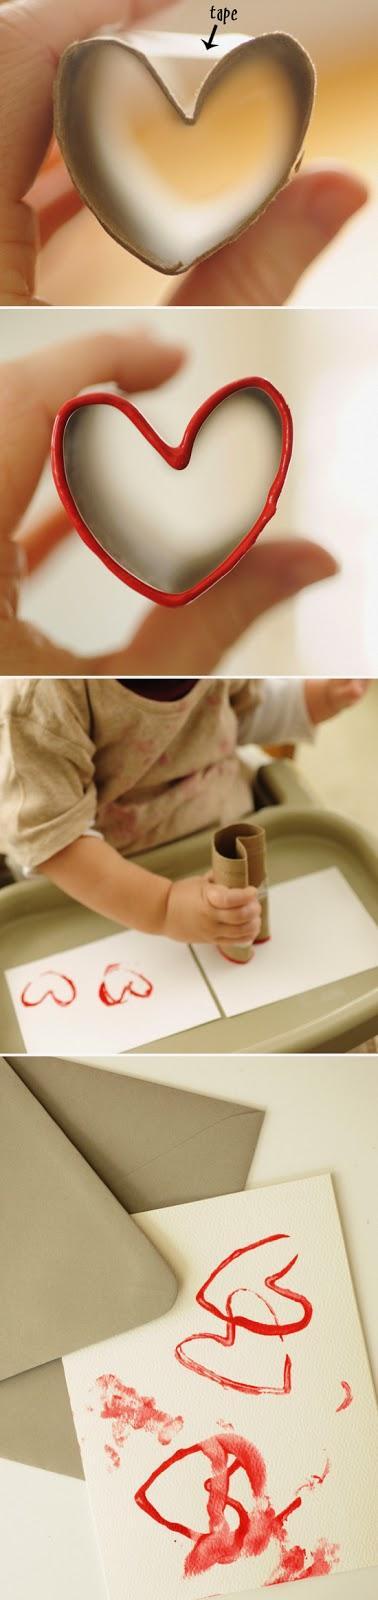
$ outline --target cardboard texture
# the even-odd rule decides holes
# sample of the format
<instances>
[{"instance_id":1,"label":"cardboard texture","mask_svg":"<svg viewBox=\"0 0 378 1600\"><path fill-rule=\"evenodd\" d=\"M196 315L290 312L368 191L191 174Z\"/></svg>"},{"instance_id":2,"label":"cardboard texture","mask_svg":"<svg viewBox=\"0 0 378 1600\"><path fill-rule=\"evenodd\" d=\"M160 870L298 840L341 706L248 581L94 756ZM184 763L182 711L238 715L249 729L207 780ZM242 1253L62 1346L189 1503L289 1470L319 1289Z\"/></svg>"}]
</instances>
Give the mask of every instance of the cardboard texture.
<instances>
[{"instance_id":1,"label":"cardboard texture","mask_svg":"<svg viewBox=\"0 0 378 1600\"><path fill-rule=\"evenodd\" d=\"M190 107L181 105L166 82L148 58L148 33L143 52L119 36L94 38L72 45L62 56L55 83L55 133L71 177L79 193L109 234L134 254L163 273L177 274L237 236L256 218L298 167L315 97L315 72L310 58L297 40L281 32L246 39L216 61L207 59L207 71L198 93L192 95ZM284 128L273 123L279 94L283 97ZM219 193L222 172L227 194ZM261 144L265 111L265 138Z\"/></svg>"},{"instance_id":2,"label":"cardboard texture","mask_svg":"<svg viewBox=\"0 0 378 1600\"><path fill-rule=\"evenodd\" d=\"M251 824L240 822L228 826L217 831L214 837L212 849L212 866L216 883L228 888L241 888L253 886L260 891L259 896L262 914L260 934L256 943L265 942L270 936L268 892L268 873L266 835L263 827L259 823ZM244 963L250 959L252 950L251 944L223 946L223 953L236 962Z\"/></svg>"},{"instance_id":3,"label":"cardboard texture","mask_svg":"<svg viewBox=\"0 0 378 1600\"><path fill-rule=\"evenodd\" d=\"M177 1281L168 1264L126 1213L137 1206L164 1205L240 1187L245 1182L262 1120L259 1112L69 1062L52 1059L37 1061L24 1057L0 1062L0 1181L2 1316L0 1335L0 1455L75 1476L82 1476L60 1357L69 1350L111 1332L117 1333L170 1308L177 1291Z\"/></svg>"},{"instance_id":4,"label":"cardboard texture","mask_svg":"<svg viewBox=\"0 0 378 1600\"><path fill-rule=\"evenodd\" d=\"M135 1600L176 1600L188 1592L197 1600L211 1595L228 1595L373 1565L378 1559L378 1423L373 1387L330 1177L323 1175L142 1216L144 1234L163 1252L181 1281L173 1309L152 1325L65 1358L64 1365L110 1600L124 1600L125 1585Z\"/></svg>"}]
</instances>

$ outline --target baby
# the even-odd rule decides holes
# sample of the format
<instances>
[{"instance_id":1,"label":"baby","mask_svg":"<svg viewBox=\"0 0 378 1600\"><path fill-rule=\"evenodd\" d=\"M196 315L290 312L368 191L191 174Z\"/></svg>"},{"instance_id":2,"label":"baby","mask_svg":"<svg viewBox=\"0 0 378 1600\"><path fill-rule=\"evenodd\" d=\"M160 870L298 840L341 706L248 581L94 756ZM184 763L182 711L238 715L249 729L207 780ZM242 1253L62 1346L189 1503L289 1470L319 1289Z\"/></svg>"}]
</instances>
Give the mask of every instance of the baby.
<instances>
[{"instance_id":1,"label":"baby","mask_svg":"<svg viewBox=\"0 0 378 1600\"><path fill-rule=\"evenodd\" d=\"M238 747L252 743L268 744L311 738L315 726L361 698L365 684L346 680L120 679L7 679L0 683L0 842L18 871L28 874L37 871L86 906L120 924L186 942L254 942L262 919L255 889L231 890L215 886L211 874L174 881L141 868L131 859L137 853L208 827L223 825L252 811L251 777L241 759Z\"/></svg>"}]
</instances>

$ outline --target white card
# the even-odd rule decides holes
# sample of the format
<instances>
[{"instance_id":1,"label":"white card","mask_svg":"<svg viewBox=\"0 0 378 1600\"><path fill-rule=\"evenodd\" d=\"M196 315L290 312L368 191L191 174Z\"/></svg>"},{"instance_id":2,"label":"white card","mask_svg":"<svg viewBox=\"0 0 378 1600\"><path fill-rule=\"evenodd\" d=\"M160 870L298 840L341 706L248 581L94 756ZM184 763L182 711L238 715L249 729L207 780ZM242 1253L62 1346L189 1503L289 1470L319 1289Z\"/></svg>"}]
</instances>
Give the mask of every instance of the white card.
<instances>
[{"instance_id":1,"label":"white card","mask_svg":"<svg viewBox=\"0 0 378 1600\"><path fill-rule=\"evenodd\" d=\"M10 969L5 974L26 1049L30 1053L56 1051L57 1043L61 1052L121 1052L217 1018L219 1012L191 952L185 945L166 939L131 931L123 931L118 934Z\"/></svg>"},{"instance_id":2,"label":"white card","mask_svg":"<svg viewBox=\"0 0 378 1600\"><path fill-rule=\"evenodd\" d=\"M374 967L378 960L378 931L374 921L339 870L333 867L273 886L269 892L271 937L268 942L255 946L251 963L238 965L228 960L213 946L195 946L196 954L225 1015L230 1017L348 977Z\"/></svg>"},{"instance_id":3,"label":"white card","mask_svg":"<svg viewBox=\"0 0 378 1600\"><path fill-rule=\"evenodd\" d=\"M378 1560L377 1421L374 1395L330 1178L319 1177L143 1214L136 1220L174 1269L179 1285L177 1302L164 1319L65 1358L64 1365L110 1600L174 1600L232 1594L311 1576L372 1565Z\"/></svg>"}]
</instances>

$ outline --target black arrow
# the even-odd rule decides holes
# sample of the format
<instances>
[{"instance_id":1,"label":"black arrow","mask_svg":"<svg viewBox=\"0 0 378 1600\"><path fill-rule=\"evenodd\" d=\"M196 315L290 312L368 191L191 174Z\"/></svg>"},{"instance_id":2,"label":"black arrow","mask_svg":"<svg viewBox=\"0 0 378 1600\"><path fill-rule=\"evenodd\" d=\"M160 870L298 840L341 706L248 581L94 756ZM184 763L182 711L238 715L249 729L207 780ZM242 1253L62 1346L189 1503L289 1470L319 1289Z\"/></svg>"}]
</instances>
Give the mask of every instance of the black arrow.
<instances>
[{"instance_id":1,"label":"black arrow","mask_svg":"<svg viewBox=\"0 0 378 1600\"><path fill-rule=\"evenodd\" d=\"M204 43L206 50L210 50L212 48L217 46L213 43L215 35L217 28L217 23L213 27L212 31L208 40L202 39L203 44Z\"/></svg>"}]
</instances>

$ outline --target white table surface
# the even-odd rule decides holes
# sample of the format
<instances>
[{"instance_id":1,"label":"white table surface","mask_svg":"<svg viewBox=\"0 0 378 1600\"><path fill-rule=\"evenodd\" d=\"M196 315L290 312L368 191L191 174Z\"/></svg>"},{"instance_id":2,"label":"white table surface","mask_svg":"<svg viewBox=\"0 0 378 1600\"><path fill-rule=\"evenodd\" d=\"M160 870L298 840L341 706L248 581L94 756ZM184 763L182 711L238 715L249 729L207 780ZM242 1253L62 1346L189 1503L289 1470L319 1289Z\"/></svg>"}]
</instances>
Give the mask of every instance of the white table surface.
<instances>
[{"instance_id":1,"label":"white table surface","mask_svg":"<svg viewBox=\"0 0 378 1600\"><path fill-rule=\"evenodd\" d=\"M376 1378L378 1366L378 1283L371 1266L377 1256L377 1187L378 1073L375 1057L346 1057L234 1058L133 1058L131 1075L262 1107L266 1112L249 1180L248 1187L331 1171L369 1355ZM98 1554L85 1483L0 1460L0 1594L4 1600L107 1600L107 1591ZM376 1600L378 1569L355 1572L312 1581L311 1600L363 1600ZM95 1065L124 1072L128 1070L124 1058L99 1058ZM293 1596L292 1584L281 1585L282 1600ZM249 1590L245 1600L252 1600L263 1591Z\"/></svg>"}]
</instances>

